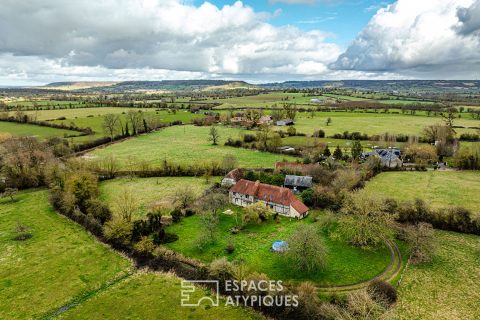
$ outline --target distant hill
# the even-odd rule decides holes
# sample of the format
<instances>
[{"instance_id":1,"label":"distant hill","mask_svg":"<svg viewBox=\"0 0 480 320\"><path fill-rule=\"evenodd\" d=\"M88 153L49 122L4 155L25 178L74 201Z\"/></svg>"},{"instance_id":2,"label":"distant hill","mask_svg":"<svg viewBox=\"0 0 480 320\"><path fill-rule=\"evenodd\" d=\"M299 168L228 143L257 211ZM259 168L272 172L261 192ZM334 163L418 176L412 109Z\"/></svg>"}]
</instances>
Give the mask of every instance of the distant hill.
<instances>
[{"instance_id":1,"label":"distant hill","mask_svg":"<svg viewBox=\"0 0 480 320\"><path fill-rule=\"evenodd\" d=\"M100 88L113 86L120 82L55 82L53 83L48 84L43 88L50 89L63 90L67 91L78 90L96 88Z\"/></svg>"},{"instance_id":2,"label":"distant hill","mask_svg":"<svg viewBox=\"0 0 480 320\"><path fill-rule=\"evenodd\" d=\"M166 80L164 81L136 81L114 82L59 82L51 83L43 87L47 89L68 90L91 91L114 92L150 91L181 91L204 90L217 90L240 89L240 88L247 89L256 88L256 86L243 81L208 80Z\"/></svg>"},{"instance_id":3,"label":"distant hill","mask_svg":"<svg viewBox=\"0 0 480 320\"><path fill-rule=\"evenodd\" d=\"M297 89L320 88L332 88L353 89L366 91L389 92L405 92L409 91L422 92L480 92L480 81L468 80L353 80L331 81L324 81L290 81L279 83L269 83L260 85L266 89Z\"/></svg>"},{"instance_id":4,"label":"distant hill","mask_svg":"<svg viewBox=\"0 0 480 320\"><path fill-rule=\"evenodd\" d=\"M133 92L137 91L150 92L200 91L244 89L284 90L318 88L332 89L336 88L357 90L364 91L387 92L396 92L403 93L414 92L418 94L425 93L480 93L480 81L468 80L353 80L331 81L326 80L312 81L291 81L254 85L244 81L208 80L166 80L162 81L135 81L113 82L55 82L39 88L54 90L113 93L114 92Z\"/></svg>"}]
</instances>

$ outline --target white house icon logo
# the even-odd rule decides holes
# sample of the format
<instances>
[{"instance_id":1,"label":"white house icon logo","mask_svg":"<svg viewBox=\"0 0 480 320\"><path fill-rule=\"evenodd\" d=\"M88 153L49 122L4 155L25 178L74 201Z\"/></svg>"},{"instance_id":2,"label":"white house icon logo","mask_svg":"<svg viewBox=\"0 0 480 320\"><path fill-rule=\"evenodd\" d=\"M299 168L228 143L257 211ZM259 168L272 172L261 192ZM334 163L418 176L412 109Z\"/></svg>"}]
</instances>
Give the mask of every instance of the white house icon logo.
<instances>
[{"instance_id":1,"label":"white house icon logo","mask_svg":"<svg viewBox=\"0 0 480 320\"><path fill-rule=\"evenodd\" d=\"M183 280L181 283L181 306L188 307L195 307L199 306L203 304L208 304L214 307L219 307L219 282L215 280ZM195 284L215 284L216 292L215 296L204 296L204 295L197 299L192 299L191 295L196 291Z\"/></svg>"}]
</instances>

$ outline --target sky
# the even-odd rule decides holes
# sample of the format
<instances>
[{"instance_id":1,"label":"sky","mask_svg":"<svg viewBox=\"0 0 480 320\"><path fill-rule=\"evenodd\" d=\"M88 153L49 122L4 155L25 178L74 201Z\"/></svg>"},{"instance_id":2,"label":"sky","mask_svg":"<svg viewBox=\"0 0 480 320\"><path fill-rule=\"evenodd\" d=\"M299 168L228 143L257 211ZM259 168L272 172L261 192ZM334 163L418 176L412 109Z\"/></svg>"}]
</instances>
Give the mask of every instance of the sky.
<instances>
[{"instance_id":1,"label":"sky","mask_svg":"<svg viewBox=\"0 0 480 320\"><path fill-rule=\"evenodd\" d=\"M480 79L480 0L242 0L69 0L2 0L0 15L0 85L38 85L60 81L114 81L137 80L208 79L246 80L253 83L298 80L390 79Z\"/></svg>"}]
</instances>

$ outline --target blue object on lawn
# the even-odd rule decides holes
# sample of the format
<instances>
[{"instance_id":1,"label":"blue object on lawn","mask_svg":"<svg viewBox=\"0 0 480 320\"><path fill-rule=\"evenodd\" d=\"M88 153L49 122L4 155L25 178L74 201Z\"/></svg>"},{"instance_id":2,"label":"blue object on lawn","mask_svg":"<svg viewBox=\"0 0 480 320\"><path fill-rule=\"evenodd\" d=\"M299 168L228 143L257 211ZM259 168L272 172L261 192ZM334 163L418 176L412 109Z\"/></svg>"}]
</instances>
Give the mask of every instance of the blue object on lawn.
<instances>
[{"instance_id":1,"label":"blue object on lawn","mask_svg":"<svg viewBox=\"0 0 480 320\"><path fill-rule=\"evenodd\" d=\"M286 251L288 248L288 243L282 240L276 240L272 245L272 249L273 251L281 253Z\"/></svg>"}]
</instances>

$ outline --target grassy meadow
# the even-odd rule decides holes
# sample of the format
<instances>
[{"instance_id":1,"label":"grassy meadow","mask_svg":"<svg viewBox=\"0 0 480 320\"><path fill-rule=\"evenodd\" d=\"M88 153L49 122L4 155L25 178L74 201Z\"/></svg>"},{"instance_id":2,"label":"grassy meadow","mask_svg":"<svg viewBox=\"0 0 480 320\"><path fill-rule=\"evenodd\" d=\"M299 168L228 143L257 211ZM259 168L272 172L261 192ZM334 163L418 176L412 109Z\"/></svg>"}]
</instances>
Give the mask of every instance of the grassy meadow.
<instances>
[{"instance_id":1,"label":"grassy meadow","mask_svg":"<svg viewBox=\"0 0 480 320\"><path fill-rule=\"evenodd\" d=\"M388 265L391 257L390 252L386 247L381 247L371 250L365 250L353 247L342 241L333 240L321 229L323 240L328 251L327 255L326 270L309 273L298 272L292 268L282 255L271 251L271 245L276 240L287 240L296 228L308 223L312 223L310 218L301 221L282 218L279 223L270 220L261 224L249 224L239 234L232 234L229 230L236 225L235 215L230 216L220 213L220 219L217 237L217 241L202 248L198 247L199 239L202 233L202 229L199 215L184 218L179 223L169 226L167 230L178 235L180 240L166 245L171 249L205 262L210 262L219 257L226 256L230 260L243 260L247 268L259 272L264 273L272 279L296 282L303 281L312 281L320 285L333 285L350 284L369 279L381 273ZM226 248L229 243L234 245L235 251L229 256L226 252ZM229 208L240 215L243 209L235 206Z\"/></svg>"},{"instance_id":2,"label":"grassy meadow","mask_svg":"<svg viewBox=\"0 0 480 320\"><path fill-rule=\"evenodd\" d=\"M461 206L470 209L474 212L480 214L480 199L478 195L480 188L480 172L476 171L460 171L456 172L434 171L426 172L388 172L382 173L366 184L365 189L361 192L373 192L402 201L413 200L417 198L423 199L428 204L435 207L456 206Z\"/></svg>"},{"instance_id":3,"label":"grassy meadow","mask_svg":"<svg viewBox=\"0 0 480 320\"><path fill-rule=\"evenodd\" d=\"M136 217L143 217L150 206L159 204L168 206L172 205L173 198L178 190L182 190L187 187L191 189L197 197L200 197L205 190L212 186L213 182L219 182L220 177L213 177L208 184L204 178L198 177L162 177L158 178L136 178L132 179L126 178L121 178L102 182L100 186L101 198L109 204L113 208L117 200L126 189L131 192L138 204L139 209L136 213Z\"/></svg>"},{"instance_id":4,"label":"grassy meadow","mask_svg":"<svg viewBox=\"0 0 480 320\"><path fill-rule=\"evenodd\" d=\"M28 124L24 124L2 121L0 121L0 134L3 133L11 134L13 136L32 136L37 137L41 139L45 138L54 137L75 136L80 134L79 132L75 131L46 127Z\"/></svg>"},{"instance_id":5,"label":"grassy meadow","mask_svg":"<svg viewBox=\"0 0 480 320\"><path fill-rule=\"evenodd\" d=\"M165 160L176 164L185 165L201 165L205 163L214 161L220 163L225 155L234 155L241 167L274 167L275 161L282 161L283 159L294 160L293 157L246 149L223 146L228 137L237 138L244 132L243 130L219 127L220 138L219 145L215 146L208 140L210 127L182 126L174 126L152 133L136 137L123 142L112 145L102 149L97 149L86 156L93 159L100 159L107 156L113 156L121 163L124 168L129 168L134 167L142 162L146 162L152 165L159 165Z\"/></svg>"},{"instance_id":6,"label":"grassy meadow","mask_svg":"<svg viewBox=\"0 0 480 320\"><path fill-rule=\"evenodd\" d=\"M421 135L423 130L427 126L443 122L441 117L428 117L423 115L391 114L377 113L343 112L316 112L315 117L311 118L309 113L305 113L297 114L297 118L295 122L295 128L299 132L311 135L315 131L321 129L325 131L327 136L346 131L366 133L370 135L389 133L394 134L417 135ZM471 119L455 119L455 125L470 127L480 127L480 121ZM475 129L456 129L458 135L465 132L476 133ZM331 122L327 127L326 122L329 117Z\"/></svg>"},{"instance_id":7,"label":"grassy meadow","mask_svg":"<svg viewBox=\"0 0 480 320\"><path fill-rule=\"evenodd\" d=\"M89 320L93 318L106 320L127 319L190 319L207 320L214 319L245 320L264 319L263 317L251 310L238 307L224 306L224 302L220 301L220 307L207 307L203 305L196 307L180 307L181 287L180 280L171 274L149 273L139 273L109 288L91 299L61 315L58 319L82 319ZM204 289L198 288L191 295L193 301L211 293Z\"/></svg>"},{"instance_id":8,"label":"grassy meadow","mask_svg":"<svg viewBox=\"0 0 480 320\"><path fill-rule=\"evenodd\" d=\"M437 252L433 261L429 264L415 266L411 265L407 268L399 288L399 299L392 313L392 319L404 320L411 319L436 320L458 319L471 320L480 319L480 292L477 287L480 280L480 237L476 236L436 230L435 235L437 243Z\"/></svg>"},{"instance_id":9,"label":"grassy meadow","mask_svg":"<svg viewBox=\"0 0 480 320\"><path fill-rule=\"evenodd\" d=\"M16 198L17 202L11 203L6 199L0 200L0 269L0 319L23 319L38 318L47 313L51 312L65 304L74 297L91 290L128 272L132 264L126 259L99 243L81 227L58 215L50 208L47 191L32 191L21 192ZM16 224L21 223L29 227L32 237L24 241L14 241Z\"/></svg>"}]
</instances>

